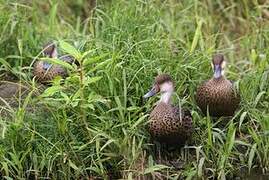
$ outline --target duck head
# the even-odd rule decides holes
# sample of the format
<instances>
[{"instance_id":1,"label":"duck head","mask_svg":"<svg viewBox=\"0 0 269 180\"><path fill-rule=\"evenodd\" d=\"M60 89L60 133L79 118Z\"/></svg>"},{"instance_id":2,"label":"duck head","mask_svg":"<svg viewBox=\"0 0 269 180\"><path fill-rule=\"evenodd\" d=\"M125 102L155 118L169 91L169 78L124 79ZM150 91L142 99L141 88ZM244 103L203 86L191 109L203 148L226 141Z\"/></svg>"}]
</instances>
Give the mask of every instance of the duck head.
<instances>
[{"instance_id":1,"label":"duck head","mask_svg":"<svg viewBox=\"0 0 269 180\"><path fill-rule=\"evenodd\" d=\"M59 59L70 64L74 64L73 63L77 65L78 67L79 65L79 64L77 60L71 55L66 54L68 55L64 55L60 57L59 58Z\"/></svg>"},{"instance_id":2,"label":"duck head","mask_svg":"<svg viewBox=\"0 0 269 180\"><path fill-rule=\"evenodd\" d=\"M212 66L214 74L214 78L217 79L222 78L220 77L224 76L224 70L226 63L225 59L224 61L224 56L221 54L216 54L218 55L214 55L212 61Z\"/></svg>"},{"instance_id":3,"label":"duck head","mask_svg":"<svg viewBox=\"0 0 269 180\"><path fill-rule=\"evenodd\" d=\"M43 46L43 55L46 57L52 58L56 58L58 56L56 44L52 42L48 43Z\"/></svg>"},{"instance_id":4,"label":"duck head","mask_svg":"<svg viewBox=\"0 0 269 180\"><path fill-rule=\"evenodd\" d=\"M43 56L49 58L57 58L58 54L57 52L57 48L55 44L56 43L47 43L47 44L43 46ZM47 70L52 66L51 64L47 62L43 62L43 67L46 71Z\"/></svg>"},{"instance_id":5,"label":"duck head","mask_svg":"<svg viewBox=\"0 0 269 180\"><path fill-rule=\"evenodd\" d=\"M169 103L170 102L170 98L172 94L174 91L174 84L172 78L167 74L161 74L161 75L156 76L154 84L151 90L142 97L145 99L146 99L155 95L160 92L161 93L161 97L160 101L165 103Z\"/></svg>"}]
</instances>

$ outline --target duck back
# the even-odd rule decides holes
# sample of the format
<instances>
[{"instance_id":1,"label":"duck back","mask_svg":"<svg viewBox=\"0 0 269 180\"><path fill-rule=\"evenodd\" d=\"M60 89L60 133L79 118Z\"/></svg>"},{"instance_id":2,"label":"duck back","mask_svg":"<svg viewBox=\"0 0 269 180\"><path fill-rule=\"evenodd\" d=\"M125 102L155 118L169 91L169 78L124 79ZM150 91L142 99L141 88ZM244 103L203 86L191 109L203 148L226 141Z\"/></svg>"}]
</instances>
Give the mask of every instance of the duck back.
<instances>
[{"instance_id":1,"label":"duck back","mask_svg":"<svg viewBox=\"0 0 269 180\"><path fill-rule=\"evenodd\" d=\"M33 73L35 77L36 75L37 80L41 82L42 83L46 83L53 80L56 76L62 76L60 77L65 78L67 76L67 72L62 66L58 65L53 65L49 68L48 69L44 68L44 62L42 61L37 61L34 66L34 70Z\"/></svg>"},{"instance_id":2,"label":"duck back","mask_svg":"<svg viewBox=\"0 0 269 180\"><path fill-rule=\"evenodd\" d=\"M161 102L159 102L150 114L149 131L152 137L159 142L171 145L183 145L191 136L193 130L192 125L192 118L190 112L186 110L182 110L172 105Z\"/></svg>"},{"instance_id":3,"label":"duck back","mask_svg":"<svg viewBox=\"0 0 269 180\"><path fill-rule=\"evenodd\" d=\"M240 97L233 86L232 82L222 77L223 78L215 79L213 78L208 81L207 81L200 86L197 91L196 98L197 105L198 105L204 114L207 114L207 106L209 109L209 113L210 115L215 117L226 116L232 116L237 108L238 108L240 101Z\"/></svg>"}]
</instances>

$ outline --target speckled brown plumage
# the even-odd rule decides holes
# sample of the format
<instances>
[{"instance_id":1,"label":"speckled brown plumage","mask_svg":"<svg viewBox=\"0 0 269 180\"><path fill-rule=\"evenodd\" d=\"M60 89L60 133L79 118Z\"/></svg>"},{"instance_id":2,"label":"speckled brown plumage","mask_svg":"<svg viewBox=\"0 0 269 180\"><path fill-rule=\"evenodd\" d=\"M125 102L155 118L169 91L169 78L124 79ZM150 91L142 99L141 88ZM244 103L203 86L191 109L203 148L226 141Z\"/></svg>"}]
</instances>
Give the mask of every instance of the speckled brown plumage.
<instances>
[{"instance_id":1,"label":"speckled brown plumage","mask_svg":"<svg viewBox=\"0 0 269 180\"><path fill-rule=\"evenodd\" d=\"M52 65L50 68L46 69L44 67L44 61L37 61L34 66L34 70L33 73L34 75L37 79L39 81L42 83L46 83L53 80L56 76L62 76L60 77L65 78L67 76L67 72L66 69L59 65Z\"/></svg>"},{"instance_id":2,"label":"speckled brown plumage","mask_svg":"<svg viewBox=\"0 0 269 180\"><path fill-rule=\"evenodd\" d=\"M72 56L70 55L64 55L59 58L59 59L66 62L70 64L74 63L78 65L78 62L74 60L76 59Z\"/></svg>"},{"instance_id":3,"label":"speckled brown plumage","mask_svg":"<svg viewBox=\"0 0 269 180\"><path fill-rule=\"evenodd\" d=\"M172 78L167 74L161 74L156 77L153 86L150 91L146 93L143 97L148 98L153 96L158 93L162 94L160 100L150 113L149 122L149 132L154 140L160 142L161 144L174 145L172 146L183 145L190 138L193 130L192 125L192 119L191 115L189 111L180 109L176 107L171 104L171 97L174 91L174 84Z\"/></svg>"},{"instance_id":4,"label":"speckled brown plumage","mask_svg":"<svg viewBox=\"0 0 269 180\"><path fill-rule=\"evenodd\" d=\"M190 112L186 110L182 110L182 111L177 107L175 107L172 105L161 102L157 104L153 110L150 115L149 130L150 133L153 138L161 143L177 145L183 145L191 136L193 130L192 125L192 118Z\"/></svg>"},{"instance_id":5,"label":"speckled brown plumage","mask_svg":"<svg viewBox=\"0 0 269 180\"><path fill-rule=\"evenodd\" d=\"M47 83L53 80L55 77L60 76L63 78L67 77L68 73L66 69L63 67L59 65L54 65L47 63L43 61L37 61L34 65L33 73L37 80L42 83ZM53 43L49 43L44 46L43 51L44 56L51 58L57 58L57 52L56 45ZM59 60L61 60L71 64L74 62L74 58L72 56L68 55L64 55L59 58Z\"/></svg>"},{"instance_id":6,"label":"speckled brown plumage","mask_svg":"<svg viewBox=\"0 0 269 180\"><path fill-rule=\"evenodd\" d=\"M240 97L238 93L236 93L235 88L234 88L232 83L224 77L222 77L217 79L213 78L205 82L197 89L196 100L197 104L203 112L205 114L207 114L207 106L209 109L209 113L210 115L215 117L226 116L232 116L237 108L238 108L240 101Z\"/></svg>"}]
</instances>

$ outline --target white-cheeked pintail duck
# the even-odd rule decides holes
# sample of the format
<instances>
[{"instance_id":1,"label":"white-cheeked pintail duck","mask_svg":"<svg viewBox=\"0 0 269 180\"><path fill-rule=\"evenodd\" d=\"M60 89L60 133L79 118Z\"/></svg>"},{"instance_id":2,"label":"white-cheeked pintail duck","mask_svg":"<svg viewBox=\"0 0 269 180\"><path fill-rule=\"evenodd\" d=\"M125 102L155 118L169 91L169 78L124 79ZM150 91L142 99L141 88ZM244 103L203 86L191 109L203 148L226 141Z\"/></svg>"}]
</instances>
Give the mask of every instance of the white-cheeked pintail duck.
<instances>
[{"instance_id":1,"label":"white-cheeked pintail duck","mask_svg":"<svg viewBox=\"0 0 269 180\"><path fill-rule=\"evenodd\" d=\"M228 116L232 116L237 108L238 108L240 101L240 96L236 91L234 87L232 82L225 78L224 74L224 70L226 63L222 54L218 54L213 57L212 64L214 74L212 78L204 83L198 87L196 95L196 100L197 104L200 108L204 114L207 114L207 108L209 112L209 115L215 117Z\"/></svg>"},{"instance_id":2,"label":"white-cheeked pintail duck","mask_svg":"<svg viewBox=\"0 0 269 180\"><path fill-rule=\"evenodd\" d=\"M51 64L45 61L40 61L42 60L35 62L33 73L37 80L42 83L47 83L53 80L56 76L60 76L63 78L67 77L68 74L66 69L63 67L59 65ZM54 43L49 43L45 45L43 49L43 54L45 57L52 58L58 58L58 54L56 44ZM65 56L59 57L59 60L61 60L71 64L72 63L74 62L74 58L68 55L63 55Z\"/></svg>"},{"instance_id":3,"label":"white-cheeked pintail duck","mask_svg":"<svg viewBox=\"0 0 269 180\"><path fill-rule=\"evenodd\" d=\"M149 131L153 139L157 141L162 144L171 145L184 145L187 140L191 137L193 131L192 122L192 118L191 114L188 110L184 110L171 104L171 97L174 91L174 84L170 76L166 74L162 74L155 77L155 82L152 88L148 93L144 95L144 98L148 98L160 92L161 96L160 100L154 108L150 114L149 121L150 119L149 126Z\"/></svg>"}]
</instances>

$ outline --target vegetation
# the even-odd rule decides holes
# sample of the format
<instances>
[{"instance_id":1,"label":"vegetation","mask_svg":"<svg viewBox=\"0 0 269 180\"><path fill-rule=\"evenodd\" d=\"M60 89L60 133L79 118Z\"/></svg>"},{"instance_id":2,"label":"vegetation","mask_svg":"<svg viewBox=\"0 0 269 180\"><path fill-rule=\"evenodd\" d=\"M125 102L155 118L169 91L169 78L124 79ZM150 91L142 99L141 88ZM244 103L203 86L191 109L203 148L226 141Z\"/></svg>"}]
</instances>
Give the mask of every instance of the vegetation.
<instances>
[{"instance_id":1,"label":"vegetation","mask_svg":"<svg viewBox=\"0 0 269 180\"><path fill-rule=\"evenodd\" d=\"M20 86L28 87L27 95L18 97L19 105L11 106L8 102L1 104L1 112L9 112L0 116L0 171L3 179L82 179L91 178L110 179L144 179L148 178L165 179L205 179L210 178L229 179L255 172L265 175L269 173L269 80L268 45L269 35L269 14L267 1L255 1L171 0L117 0L113 1L99 0L95 11L90 11L95 4L84 0L77 1L65 0L28 1L24 0L0 0L0 69L2 82L11 77ZM192 141L172 156L180 163L180 167L176 168L155 162L151 142L146 130L148 114L156 99L143 103L140 98L148 89L152 83L153 77L162 71L171 74L176 83L176 94L173 102L191 108L196 130ZM230 119L214 119L203 115L196 105L194 99L197 86L212 75L210 63L212 53L223 52L228 60L227 77L236 81L237 87L240 91L242 100L239 111ZM37 82L31 73L34 61L40 57L42 45L51 40L57 41L61 51L75 56L80 64L70 66L63 64L69 71L70 75L66 80L57 79L49 86L44 87Z\"/></svg>"}]
</instances>

